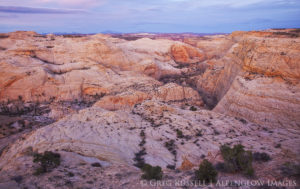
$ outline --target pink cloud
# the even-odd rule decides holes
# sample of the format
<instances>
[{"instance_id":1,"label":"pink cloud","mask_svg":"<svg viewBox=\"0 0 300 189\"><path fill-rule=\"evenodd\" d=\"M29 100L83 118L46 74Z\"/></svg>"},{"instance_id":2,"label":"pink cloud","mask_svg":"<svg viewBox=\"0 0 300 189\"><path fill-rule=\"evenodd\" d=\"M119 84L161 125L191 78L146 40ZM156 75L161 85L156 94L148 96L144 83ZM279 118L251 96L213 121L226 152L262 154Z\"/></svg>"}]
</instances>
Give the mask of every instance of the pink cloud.
<instances>
[{"instance_id":1,"label":"pink cloud","mask_svg":"<svg viewBox=\"0 0 300 189\"><path fill-rule=\"evenodd\" d=\"M106 2L108 0L2 0L0 4L0 5L5 6L21 6L40 7L49 7L54 8L58 7L63 8L87 8L99 6Z\"/></svg>"}]
</instances>

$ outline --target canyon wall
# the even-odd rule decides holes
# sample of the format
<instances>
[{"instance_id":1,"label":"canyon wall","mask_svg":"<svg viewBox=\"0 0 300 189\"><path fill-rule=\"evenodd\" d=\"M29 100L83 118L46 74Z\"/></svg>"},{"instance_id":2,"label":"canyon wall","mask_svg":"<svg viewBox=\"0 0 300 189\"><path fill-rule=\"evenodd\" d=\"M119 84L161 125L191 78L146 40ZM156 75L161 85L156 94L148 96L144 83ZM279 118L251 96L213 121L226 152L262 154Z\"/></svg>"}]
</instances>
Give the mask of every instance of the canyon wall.
<instances>
[{"instance_id":1,"label":"canyon wall","mask_svg":"<svg viewBox=\"0 0 300 189\"><path fill-rule=\"evenodd\" d=\"M131 41L100 34L87 36L72 37L68 36L40 35L34 32L17 32L2 35L0 57L0 100L3 105L1 110L9 112L25 109L22 105L6 105L19 100L24 102L89 101L95 102L105 97L99 104L104 103L103 107L114 106L111 98L116 98L131 89L131 97L127 96L124 103L132 106L136 103L157 96L157 90L166 83L172 82L198 92L202 97L207 107L221 113L244 118L263 125L278 127L299 127L300 103L299 85L300 73L299 55L300 43L297 30L290 29L282 31L272 30L257 32L235 32L230 35L222 35L199 37L186 37L182 42L165 39L155 39L143 38ZM195 92L191 92L195 97L198 105L204 104ZM182 96L170 99L181 100L192 99ZM173 85L175 93L182 90ZM141 92L143 97L137 97Z\"/></svg>"}]
</instances>

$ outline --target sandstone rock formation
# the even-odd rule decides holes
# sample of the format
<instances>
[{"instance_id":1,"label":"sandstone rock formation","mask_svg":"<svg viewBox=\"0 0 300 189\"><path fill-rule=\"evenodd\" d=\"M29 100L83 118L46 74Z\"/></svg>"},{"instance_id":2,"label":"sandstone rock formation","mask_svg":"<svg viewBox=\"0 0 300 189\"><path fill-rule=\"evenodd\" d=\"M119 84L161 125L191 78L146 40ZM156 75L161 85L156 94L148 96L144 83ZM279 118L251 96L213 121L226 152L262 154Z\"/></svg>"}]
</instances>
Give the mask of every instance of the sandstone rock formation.
<instances>
[{"instance_id":1,"label":"sandstone rock formation","mask_svg":"<svg viewBox=\"0 0 300 189\"><path fill-rule=\"evenodd\" d=\"M109 95L105 96L95 103L95 106L101 107L108 110L130 109L136 104L138 104L146 100L151 99L155 99L164 102L171 103L175 103L179 104L186 103L194 104L198 106L203 106L203 102L198 92L189 87L182 87L177 84L173 83L169 83L167 84L153 89L153 91L142 92L142 91L131 90L115 95Z\"/></svg>"},{"instance_id":2,"label":"sandstone rock formation","mask_svg":"<svg viewBox=\"0 0 300 189\"><path fill-rule=\"evenodd\" d=\"M15 179L16 174L22 175L24 186L31 188L44 187L53 189L55 177L57 186L72 188L72 183L87 188L94 184L105 187L112 187L110 181L114 180L118 189L127 186L140 188L140 171L134 166L141 161L154 165L159 165L167 175L173 178L192 178L191 172L205 158L215 164L223 160L218 150L222 144L243 144L247 150L269 153L272 160L266 164L254 163L257 177L263 178L280 179L288 177L280 172L280 166L287 162L299 162L300 102L300 46L299 29L250 32L236 32L226 35L203 36L188 34L140 34L106 35L102 34L90 35L41 35L34 32L15 32L0 35L0 152L0 186L17 186L20 179ZM48 151L58 151L62 156L62 166L39 178L31 176L36 165L32 163L32 153ZM237 176L220 173L220 179L241 178L241 174ZM86 165L95 162L102 164L101 169ZM75 175L70 181L55 176ZM103 179L92 181L88 178L97 177Z\"/></svg>"},{"instance_id":3,"label":"sandstone rock formation","mask_svg":"<svg viewBox=\"0 0 300 189\"><path fill-rule=\"evenodd\" d=\"M250 123L244 123L236 119L205 110L194 111L186 110L154 101L147 101L137 106L131 111L108 111L97 107L93 107L80 111L79 113L68 116L53 124L42 128L27 136L25 141L21 140L17 142L7 151L2 156L1 164L2 170L7 170L16 160L23 151L30 147L40 152L48 150L53 151L70 151L90 157L95 157L99 159L115 163L128 164L134 164L134 156L141 148L139 144L141 140L140 133L143 130L146 136L146 141L145 146L147 153L144 158L147 163L164 167L168 165L173 165L180 167L186 158L194 164L198 164L201 160L201 155L207 156L208 153L218 154L219 145L227 142L240 143L253 150L258 151L264 146L268 146L268 153L274 155L278 155L282 149L276 149L273 144L279 140L271 135L277 135L281 140L285 141L282 145L290 148L295 158L299 151L296 146L300 141L294 139L290 137L299 134L297 130L291 130L281 129L276 133L270 133L264 130L262 126ZM173 148L177 151L175 155L165 147L165 142L174 140ZM184 137L180 138L175 134L178 129L183 132ZM255 136L249 134L253 131L257 131ZM196 136L200 131L202 136ZM269 137L262 137L265 135L270 135ZM230 138L235 136L235 140Z\"/></svg>"}]
</instances>

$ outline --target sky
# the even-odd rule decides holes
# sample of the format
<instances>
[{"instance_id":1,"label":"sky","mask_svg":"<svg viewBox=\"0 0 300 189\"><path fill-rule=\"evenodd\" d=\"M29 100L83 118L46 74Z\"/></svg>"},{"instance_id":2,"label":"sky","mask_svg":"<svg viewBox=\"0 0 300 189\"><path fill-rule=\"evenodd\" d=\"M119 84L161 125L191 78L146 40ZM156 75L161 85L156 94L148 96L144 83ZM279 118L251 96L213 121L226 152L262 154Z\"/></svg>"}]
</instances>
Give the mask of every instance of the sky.
<instances>
[{"instance_id":1,"label":"sky","mask_svg":"<svg viewBox=\"0 0 300 189\"><path fill-rule=\"evenodd\" d=\"M191 32L196 33L228 33L239 30L240 31L259 30L273 28L300 28L300 0L0 0L0 32L9 32L19 30L35 31L39 33L56 33L60 32L69 33L92 33L115 32L127 33L146 32L177 33Z\"/></svg>"}]
</instances>

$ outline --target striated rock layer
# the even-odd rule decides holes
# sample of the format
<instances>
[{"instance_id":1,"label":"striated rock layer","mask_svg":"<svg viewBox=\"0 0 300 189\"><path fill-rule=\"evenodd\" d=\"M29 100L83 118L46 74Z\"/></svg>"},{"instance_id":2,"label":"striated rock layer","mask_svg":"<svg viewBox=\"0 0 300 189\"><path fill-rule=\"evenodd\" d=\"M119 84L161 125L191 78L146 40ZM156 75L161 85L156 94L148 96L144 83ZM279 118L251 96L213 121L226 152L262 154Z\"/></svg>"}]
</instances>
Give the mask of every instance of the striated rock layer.
<instances>
[{"instance_id":1,"label":"striated rock layer","mask_svg":"<svg viewBox=\"0 0 300 189\"><path fill-rule=\"evenodd\" d=\"M237 144L241 143L253 151L261 151L267 145L267 152L274 158L283 159L282 150L289 149L290 159L295 160L300 152L298 147L299 139L293 139L299 134L299 130L279 129L271 133L260 125L249 123L230 117L210 111L205 110L193 111L182 109L175 106L166 105L157 101L146 101L139 105L135 106L132 111L108 111L95 106L81 111L79 113L68 116L53 124L42 128L25 136L26 140L20 140L14 144L7 150L1 156L0 166L3 171L9 171L29 147L34 151L42 152L45 151L62 151L73 152L90 157L95 157L101 160L113 163L134 165L136 163L135 156L139 151L145 148L146 153L143 157L146 163L162 166L164 168L169 165L177 167L184 167L188 160L191 168L198 164L205 157L216 163L220 158L219 149L220 145L227 143ZM142 139L141 132L145 132L145 143L141 145ZM275 148L275 145L280 139L282 148ZM182 131L182 136L177 135L178 130ZM165 145L169 142L170 146Z\"/></svg>"},{"instance_id":2,"label":"striated rock layer","mask_svg":"<svg viewBox=\"0 0 300 189\"><path fill-rule=\"evenodd\" d=\"M285 36L277 35L276 32L251 32L245 33L234 33L225 38L232 38L226 44L222 43L223 48L227 47L234 42L234 43L221 58L214 58L207 61L208 69L201 75L196 75L193 79L196 84L197 89L203 92L205 100L214 107L214 111L223 113L234 116L243 117L254 122L272 127L300 127L300 96L299 89L300 85L299 80L300 66L299 62L300 38L291 38L289 35ZM213 39L204 44L212 43L208 47L215 43ZM200 49L203 45L203 42L198 42L201 44ZM210 54L212 49L209 49ZM205 46L203 50L205 53Z\"/></svg>"}]
</instances>

